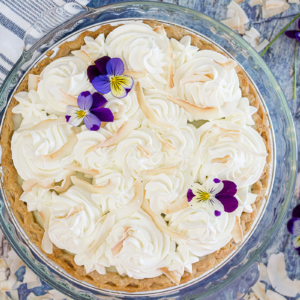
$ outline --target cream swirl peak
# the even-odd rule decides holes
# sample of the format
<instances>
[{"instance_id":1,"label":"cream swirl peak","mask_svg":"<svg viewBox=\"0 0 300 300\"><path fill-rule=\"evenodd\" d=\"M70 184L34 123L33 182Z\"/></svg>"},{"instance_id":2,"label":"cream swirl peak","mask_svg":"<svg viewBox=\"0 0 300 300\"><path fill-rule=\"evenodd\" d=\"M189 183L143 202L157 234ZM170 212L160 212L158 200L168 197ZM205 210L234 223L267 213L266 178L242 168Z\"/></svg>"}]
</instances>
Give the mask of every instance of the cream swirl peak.
<instances>
[{"instance_id":1,"label":"cream swirl peak","mask_svg":"<svg viewBox=\"0 0 300 300\"><path fill-rule=\"evenodd\" d=\"M266 172L267 149L258 122L261 113L250 102L259 107L250 95L243 97L235 62L224 55L201 46L201 41L195 43L195 36L169 35L170 29L161 25L152 27L139 21L127 23L98 36L89 32L84 39L85 44L67 56L54 60L37 75L29 75L28 92L16 93L15 98L19 103L12 112L20 115L21 126L14 132L11 143L13 163L22 182L24 192L19 199L27 203L27 209L40 216L43 222L44 234L41 246L46 253L52 253L53 245L74 255L74 262L93 278L102 275L120 280L130 277L138 280L166 275L172 283L180 284L182 278L194 278L196 265L212 253L230 250L243 239L244 213L252 213L258 197L252 187ZM180 41L169 37L180 36Z\"/></svg>"}]
</instances>

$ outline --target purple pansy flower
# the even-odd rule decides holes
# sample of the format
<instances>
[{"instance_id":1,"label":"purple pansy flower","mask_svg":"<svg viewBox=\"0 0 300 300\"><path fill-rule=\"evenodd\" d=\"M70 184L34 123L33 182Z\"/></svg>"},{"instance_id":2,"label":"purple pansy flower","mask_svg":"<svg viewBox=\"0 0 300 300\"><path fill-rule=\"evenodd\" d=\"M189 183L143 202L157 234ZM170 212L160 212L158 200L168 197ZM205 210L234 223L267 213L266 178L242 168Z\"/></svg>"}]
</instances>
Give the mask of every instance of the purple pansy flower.
<instances>
[{"instance_id":1,"label":"purple pansy flower","mask_svg":"<svg viewBox=\"0 0 300 300\"><path fill-rule=\"evenodd\" d=\"M214 213L216 217L220 216L222 211L229 213L235 211L238 207L238 200L234 197L237 191L237 187L235 183L231 181L222 181L216 178L208 178L203 185L198 183L194 183L188 191L187 194L187 199L191 207L196 208L204 203L209 203L213 204L215 209Z\"/></svg>"},{"instance_id":2,"label":"purple pansy flower","mask_svg":"<svg viewBox=\"0 0 300 300\"><path fill-rule=\"evenodd\" d=\"M96 131L100 129L101 121L106 122L111 122L115 119L110 109L102 107L108 102L103 96L98 93L94 93L93 95L88 91L84 91L79 95L77 99L78 107L71 106L67 106L66 111L66 121L71 125L75 127L79 126L83 121L87 128L92 131Z\"/></svg>"},{"instance_id":3,"label":"purple pansy flower","mask_svg":"<svg viewBox=\"0 0 300 300\"><path fill-rule=\"evenodd\" d=\"M297 205L293 210L292 214L292 218L289 220L287 224L287 228L288 230L291 234L296 236L297 237L293 238L292 243L293 247L297 250L299 255L300 255L300 205Z\"/></svg>"},{"instance_id":4,"label":"purple pansy flower","mask_svg":"<svg viewBox=\"0 0 300 300\"><path fill-rule=\"evenodd\" d=\"M133 85L133 80L131 76L123 75L124 71L124 65L123 61L119 58L112 58L105 56L95 61L95 65L89 66L87 72L90 81L98 92L104 94L111 92L114 97L118 98L122 98L126 96L131 89Z\"/></svg>"},{"instance_id":5,"label":"purple pansy flower","mask_svg":"<svg viewBox=\"0 0 300 300\"><path fill-rule=\"evenodd\" d=\"M298 21L298 28L299 30L291 30L285 31L286 36L293 39L297 39L300 43L300 19Z\"/></svg>"}]
</instances>

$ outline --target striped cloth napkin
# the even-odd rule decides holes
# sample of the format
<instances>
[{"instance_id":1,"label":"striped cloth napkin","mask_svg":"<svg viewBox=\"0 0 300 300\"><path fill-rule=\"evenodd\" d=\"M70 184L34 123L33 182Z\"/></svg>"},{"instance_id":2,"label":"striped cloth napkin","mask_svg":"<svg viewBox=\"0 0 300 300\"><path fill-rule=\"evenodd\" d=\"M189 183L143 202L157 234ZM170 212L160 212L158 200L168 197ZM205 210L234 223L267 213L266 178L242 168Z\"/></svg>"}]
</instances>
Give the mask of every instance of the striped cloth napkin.
<instances>
[{"instance_id":1,"label":"striped cloth napkin","mask_svg":"<svg viewBox=\"0 0 300 300\"><path fill-rule=\"evenodd\" d=\"M69 2L75 2L74 0L4 0L0 0L0 77L0 86L10 70L22 53L23 45L23 39L27 29L35 22L42 13L50 9L60 6ZM77 0L80 4L86 5L91 0Z\"/></svg>"}]
</instances>

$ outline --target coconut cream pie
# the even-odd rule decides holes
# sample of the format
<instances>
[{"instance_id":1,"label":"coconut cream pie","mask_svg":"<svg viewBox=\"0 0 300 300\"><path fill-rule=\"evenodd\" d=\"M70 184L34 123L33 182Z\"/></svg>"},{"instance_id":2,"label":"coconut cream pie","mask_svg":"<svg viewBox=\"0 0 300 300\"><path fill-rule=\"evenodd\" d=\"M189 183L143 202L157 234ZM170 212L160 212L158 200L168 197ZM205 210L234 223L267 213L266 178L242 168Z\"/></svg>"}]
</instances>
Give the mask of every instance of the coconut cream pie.
<instances>
[{"instance_id":1,"label":"coconut cream pie","mask_svg":"<svg viewBox=\"0 0 300 300\"><path fill-rule=\"evenodd\" d=\"M52 260L76 278L101 288L131 292L161 289L188 282L213 268L235 250L250 229L265 198L271 159L269 133L266 114L250 81L238 65L212 45L178 27L162 25L155 21L143 21L114 26L106 25L93 32L85 31L74 41L66 42L60 46L58 52L48 51L47 57L32 68L19 87L7 111L1 138L4 187L16 217L30 239Z\"/></svg>"}]
</instances>

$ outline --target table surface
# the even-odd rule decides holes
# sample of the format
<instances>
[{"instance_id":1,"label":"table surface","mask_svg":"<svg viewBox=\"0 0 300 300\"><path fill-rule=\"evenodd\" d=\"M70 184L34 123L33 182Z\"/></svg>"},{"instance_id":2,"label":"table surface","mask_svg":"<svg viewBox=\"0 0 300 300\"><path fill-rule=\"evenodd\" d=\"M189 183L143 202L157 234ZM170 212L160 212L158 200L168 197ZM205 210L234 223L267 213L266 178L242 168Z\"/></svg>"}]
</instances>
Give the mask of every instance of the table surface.
<instances>
[{"instance_id":1,"label":"table surface","mask_svg":"<svg viewBox=\"0 0 300 300\"><path fill-rule=\"evenodd\" d=\"M300 77L297 75L297 99L293 100L293 75L294 51L295 41L289 39L283 34L272 46L263 57L279 83L284 92L293 116L297 133L297 140L300 136ZM287 221L291 216L292 209L300 202L300 176L298 176L296 187L293 199L288 210L286 218L276 238L263 256L262 262L266 264L271 254L280 252L284 252L288 274L291 279L295 278L300 279L300 258L291 245L291 238L286 229L286 225ZM260 32L262 37L271 41L290 20L300 12L300 5L292 4L288 10L281 14L268 19L263 19L259 6L250 7L247 0L240 5L245 11L250 21L249 25L254 27ZM162 0L161 2L171 3L187 7L205 14L217 20L223 20L226 16L226 8L231 0ZM97 0L92 2L92 6L97 6L109 4L122 1L108 0ZM19 291L20 299L26 300L26 292ZM297 26L296 21L289 29L296 29ZM297 64L297 74L300 74L300 64ZM300 61L299 53L300 51L300 43L298 46L298 60ZM234 300L223 295L222 299ZM300 295L298 298L285 298L290 300L295 299L300 299Z\"/></svg>"}]
</instances>

